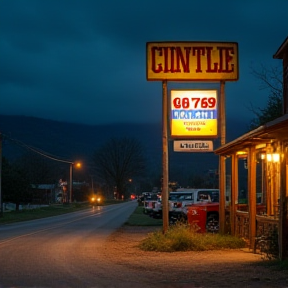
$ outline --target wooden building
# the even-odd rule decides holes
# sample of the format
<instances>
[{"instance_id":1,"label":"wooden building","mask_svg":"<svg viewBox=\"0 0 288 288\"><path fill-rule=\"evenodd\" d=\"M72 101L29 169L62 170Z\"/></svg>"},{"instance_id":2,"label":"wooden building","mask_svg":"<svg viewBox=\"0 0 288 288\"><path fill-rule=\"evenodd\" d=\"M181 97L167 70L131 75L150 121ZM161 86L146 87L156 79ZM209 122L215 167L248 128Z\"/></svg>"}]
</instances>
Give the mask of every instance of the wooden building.
<instances>
[{"instance_id":1,"label":"wooden building","mask_svg":"<svg viewBox=\"0 0 288 288\"><path fill-rule=\"evenodd\" d=\"M276 255L282 260L288 258L288 147L288 37L286 39L272 58L283 60L283 115L275 120L265 124L250 132L245 134L233 141L223 145L219 148L215 150L216 154L227 157L231 166L231 193L229 201L225 206L221 207L220 215L226 215L225 221L220 219L220 226L224 224L231 234L246 238L252 251L257 253L259 246L259 239L267 239L271 245L275 246ZM247 186L247 194L242 195L242 191L240 191L239 171L243 164L243 158L245 162ZM225 191L220 191L221 195L225 195Z\"/></svg>"}]
</instances>

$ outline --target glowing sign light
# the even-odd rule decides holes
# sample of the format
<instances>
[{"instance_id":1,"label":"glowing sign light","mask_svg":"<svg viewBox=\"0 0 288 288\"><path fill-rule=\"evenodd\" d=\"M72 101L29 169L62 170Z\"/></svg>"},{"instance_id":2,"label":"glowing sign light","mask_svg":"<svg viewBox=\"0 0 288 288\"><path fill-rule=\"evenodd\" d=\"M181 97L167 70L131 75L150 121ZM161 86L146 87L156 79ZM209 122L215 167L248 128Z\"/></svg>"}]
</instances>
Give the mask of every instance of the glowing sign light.
<instances>
[{"instance_id":1,"label":"glowing sign light","mask_svg":"<svg viewBox=\"0 0 288 288\"><path fill-rule=\"evenodd\" d=\"M238 80L238 43L234 42L146 42L146 49L147 67L146 72L147 80L165 80L205 81L209 80L216 81L224 80L229 81L233 81Z\"/></svg>"},{"instance_id":2,"label":"glowing sign light","mask_svg":"<svg viewBox=\"0 0 288 288\"><path fill-rule=\"evenodd\" d=\"M217 90L171 90L171 109L170 113L171 131L171 137L197 137L201 136L206 137L217 137L217 98Z\"/></svg>"}]
</instances>

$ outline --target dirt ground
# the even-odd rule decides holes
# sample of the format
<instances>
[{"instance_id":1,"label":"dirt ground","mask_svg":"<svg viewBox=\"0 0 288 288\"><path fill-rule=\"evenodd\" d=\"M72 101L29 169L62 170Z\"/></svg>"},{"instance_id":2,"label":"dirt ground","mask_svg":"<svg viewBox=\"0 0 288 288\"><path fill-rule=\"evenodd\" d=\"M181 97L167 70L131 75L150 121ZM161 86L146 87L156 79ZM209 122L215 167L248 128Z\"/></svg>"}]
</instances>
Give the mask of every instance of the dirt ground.
<instances>
[{"instance_id":1,"label":"dirt ground","mask_svg":"<svg viewBox=\"0 0 288 288\"><path fill-rule=\"evenodd\" d=\"M247 249L217 251L195 252L175 252L171 253L155 252L144 252L137 247L140 241L146 237L148 233L161 228L149 227L136 227L124 226L109 237L102 252L102 256L107 266L102 268L109 270L109 280L99 281L99 287L136 287L140 288L151 287L165 288L216 287L242 287L264 288L279 287L288 288L288 271L280 270L274 266L268 265L267 261L263 260L263 256L253 253Z\"/></svg>"}]
</instances>

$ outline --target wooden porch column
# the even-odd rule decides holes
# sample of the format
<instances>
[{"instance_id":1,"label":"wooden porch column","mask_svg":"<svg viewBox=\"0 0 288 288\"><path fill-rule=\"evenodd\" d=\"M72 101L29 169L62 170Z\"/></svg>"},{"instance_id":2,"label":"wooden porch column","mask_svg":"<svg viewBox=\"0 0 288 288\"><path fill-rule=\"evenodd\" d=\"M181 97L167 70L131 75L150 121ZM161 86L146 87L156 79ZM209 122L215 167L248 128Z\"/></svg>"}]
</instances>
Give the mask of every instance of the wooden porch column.
<instances>
[{"instance_id":1,"label":"wooden porch column","mask_svg":"<svg viewBox=\"0 0 288 288\"><path fill-rule=\"evenodd\" d=\"M231 231L231 235L235 235L236 211L237 205L235 204L238 204L238 158L236 154L233 154L231 157L231 182L231 192L230 215L230 219Z\"/></svg>"},{"instance_id":2,"label":"wooden porch column","mask_svg":"<svg viewBox=\"0 0 288 288\"><path fill-rule=\"evenodd\" d=\"M255 147L249 147L248 152L248 195L249 217L249 240L250 248L254 249L255 245L256 227L256 158Z\"/></svg>"},{"instance_id":3,"label":"wooden porch column","mask_svg":"<svg viewBox=\"0 0 288 288\"><path fill-rule=\"evenodd\" d=\"M285 145L282 145L281 151L281 155L283 152L284 158L284 159L279 158L281 162L280 165L280 177L281 181L280 188L280 204L279 227L279 258L281 261L285 259L288 259L288 251L287 253L288 247L288 213L287 215L288 205L287 201L288 197L288 180L287 182L288 174L288 148L286 147L282 147Z\"/></svg>"},{"instance_id":4,"label":"wooden porch column","mask_svg":"<svg viewBox=\"0 0 288 288\"><path fill-rule=\"evenodd\" d=\"M266 203L267 207L266 212L269 217L272 213L272 195L271 191L272 187L271 179L272 163L268 161L267 160L267 154L271 154L272 151L271 148L270 144L267 145L266 156Z\"/></svg>"}]
</instances>

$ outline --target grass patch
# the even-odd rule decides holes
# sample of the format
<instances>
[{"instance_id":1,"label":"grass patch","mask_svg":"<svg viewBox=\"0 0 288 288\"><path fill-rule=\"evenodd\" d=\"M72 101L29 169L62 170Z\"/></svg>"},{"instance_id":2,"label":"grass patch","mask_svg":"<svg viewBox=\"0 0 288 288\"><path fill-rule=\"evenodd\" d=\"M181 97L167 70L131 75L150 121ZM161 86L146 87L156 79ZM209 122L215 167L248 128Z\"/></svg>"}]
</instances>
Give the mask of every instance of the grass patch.
<instances>
[{"instance_id":1,"label":"grass patch","mask_svg":"<svg viewBox=\"0 0 288 288\"><path fill-rule=\"evenodd\" d=\"M272 270L278 271L287 270L288 272L288 259L281 261L277 259L269 260L271 259L263 259L264 261L262 263L263 266L266 267L272 268Z\"/></svg>"},{"instance_id":2,"label":"grass patch","mask_svg":"<svg viewBox=\"0 0 288 288\"><path fill-rule=\"evenodd\" d=\"M131 215L125 223L125 225L136 226L159 226L163 225L163 223L162 219L155 219L152 217L148 216L148 215L143 213L143 206L137 206L133 213Z\"/></svg>"},{"instance_id":3,"label":"grass patch","mask_svg":"<svg viewBox=\"0 0 288 288\"><path fill-rule=\"evenodd\" d=\"M5 212L1 218L0 216L0 224L7 224L11 223L31 220L43 218L60 215L68 213L75 212L92 207L88 202L77 202L70 204L58 204L32 209L22 209L24 210ZM123 201L115 200L105 200L103 205L108 205L120 203L123 203Z\"/></svg>"},{"instance_id":4,"label":"grass patch","mask_svg":"<svg viewBox=\"0 0 288 288\"><path fill-rule=\"evenodd\" d=\"M0 217L0 224L6 224L11 223L31 220L43 218L60 215L64 214L78 211L89 207L88 203L82 204L78 203L74 203L70 205L57 204L59 205L53 205L31 209L22 209L24 210L5 212L3 216L4 217Z\"/></svg>"},{"instance_id":5,"label":"grass patch","mask_svg":"<svg viewBox=\"0 0 288 288\"><path fill-rule=\"evenodd\" d=\"M139 248L145 251L172 252L181 251L205 251L209 250L232 249L237 249L246 247L246 242L242 239L229 235L225 235L206 233L197 233L196 230L187 225L176 224L176 225L170 227L164 235L161 231L156 231L147 235L149 236L139 243Z\"/></svg>"}]
</instances>

